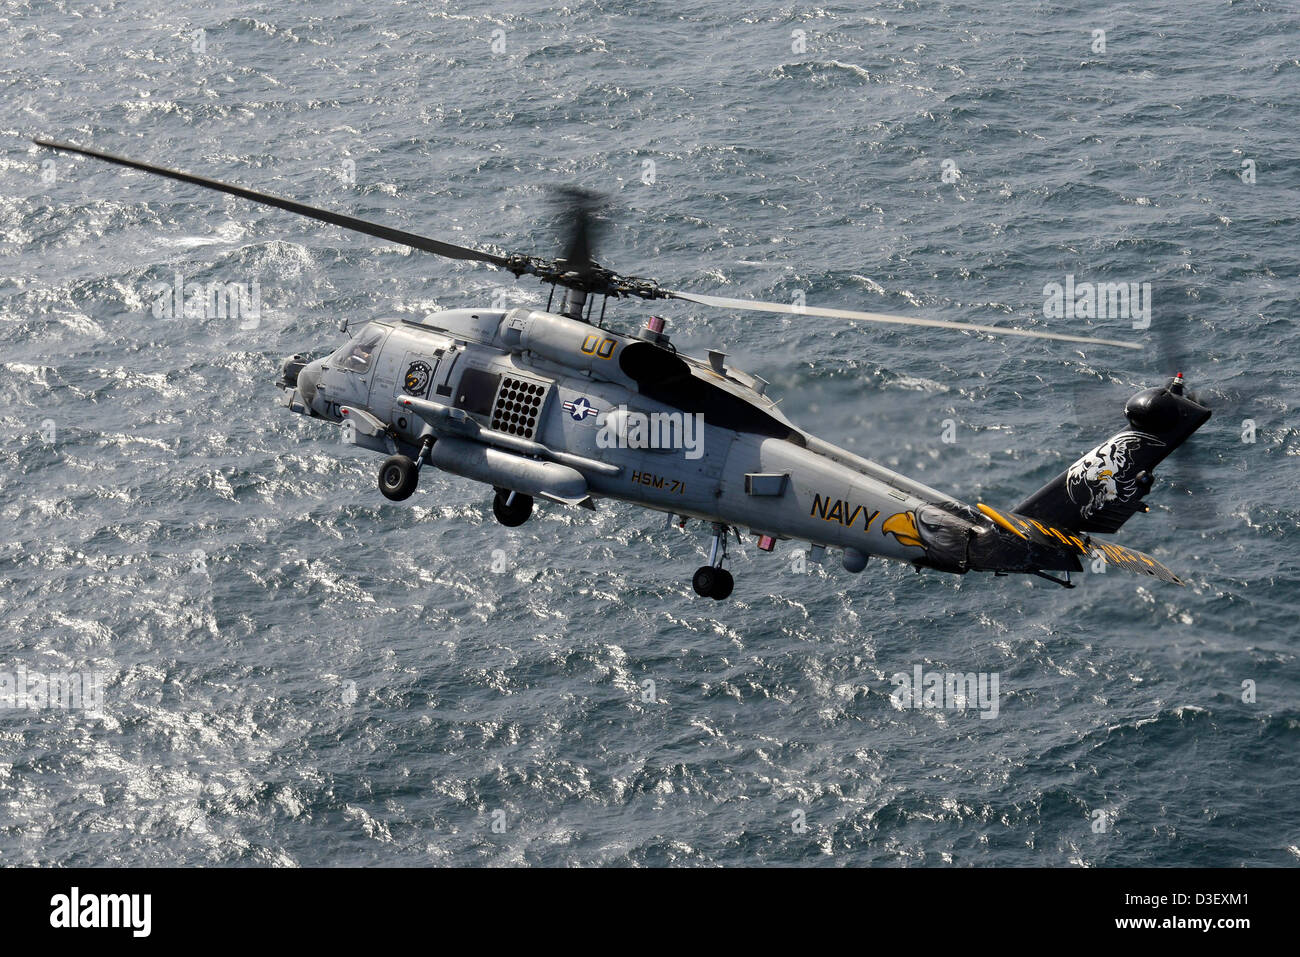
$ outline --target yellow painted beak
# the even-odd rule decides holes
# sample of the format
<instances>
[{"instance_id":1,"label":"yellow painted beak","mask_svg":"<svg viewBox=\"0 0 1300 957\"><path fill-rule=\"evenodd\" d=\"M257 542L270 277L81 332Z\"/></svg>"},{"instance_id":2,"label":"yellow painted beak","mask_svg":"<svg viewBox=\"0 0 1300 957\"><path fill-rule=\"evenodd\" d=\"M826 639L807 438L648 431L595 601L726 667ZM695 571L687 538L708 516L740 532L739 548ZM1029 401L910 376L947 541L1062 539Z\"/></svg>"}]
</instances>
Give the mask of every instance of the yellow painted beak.
<instances>
[{"instance_id":1,"label":"yellow painted beak","mask_svg":"<svg viewBox=\"0 0 1300 957\"><path fill-rule=\"evenodd\" d=\"M894 535L902 545L923 547L912 512L908 511L894 514L887 519L882 526L883 532Z\"/></svg>"}]
</instances>

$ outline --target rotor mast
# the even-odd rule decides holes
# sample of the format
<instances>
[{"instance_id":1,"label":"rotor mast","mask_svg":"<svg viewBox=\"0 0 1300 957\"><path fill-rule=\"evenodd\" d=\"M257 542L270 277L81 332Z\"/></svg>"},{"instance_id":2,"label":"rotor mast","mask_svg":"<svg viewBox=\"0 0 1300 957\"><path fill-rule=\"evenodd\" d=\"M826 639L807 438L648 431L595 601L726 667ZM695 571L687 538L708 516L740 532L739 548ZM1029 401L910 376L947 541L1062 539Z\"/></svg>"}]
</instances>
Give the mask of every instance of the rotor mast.
<instances>
[{"instance_id":1,"label":"rotor mast","mask_svg":"<svg viewBox=\"0 0 1300 957\"><path fill-rule=\"evenodd\" d=\"M586 322L583 312L587 299L587 293L584 289L572 286L566 286L560 309L559 314L575 320Z\"/></svg>"}]
</instances>

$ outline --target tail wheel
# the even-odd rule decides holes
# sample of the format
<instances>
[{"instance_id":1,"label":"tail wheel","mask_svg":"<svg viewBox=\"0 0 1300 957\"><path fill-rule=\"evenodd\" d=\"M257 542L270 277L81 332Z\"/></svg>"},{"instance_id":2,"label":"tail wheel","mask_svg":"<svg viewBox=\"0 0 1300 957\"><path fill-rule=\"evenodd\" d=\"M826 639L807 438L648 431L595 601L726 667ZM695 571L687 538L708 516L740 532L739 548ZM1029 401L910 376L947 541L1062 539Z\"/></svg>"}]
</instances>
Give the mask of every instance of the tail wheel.
<instances>
[{"instance_id":1,"label":"tail wheel","mask_svg":"<svg viewBox=\"0 0 1300 957\"><path fill-rule=\"evenodd\" d=\"M698 595L720 601L730 596L734 588L734 576L722 566L727 554L726 545L728 526L717 521L713 525L713 541L708 564L700 567L693 576L692 585Z\"/></svg>"},{"instance_id":2,"label":"tail wheel","mask_svg":"<svg viewBox=\"0 0 1300 957\"><path fill-rule=\"evenodd\" d=\"M515 493L513 501L507 504L512 493L504 490L497 490L493 503L493 511L496 518L501 524L507 527L517 527L526 522L532 514L533 506L533 500L532 496Z\"/></svg>"},{"instance_id":3,"label":"tail wheel","mask_svg":"<svg viewBox=\"0 0 1300 957\"><path fill-rule=\"evenodd\" d=\"M384 460L379 470L378 481L379 490L387 498L393 501L402 501L409 497L414 491L418 483L419 473L414 461L405 455L394 455Z\"/></svg>"}]
</instances>

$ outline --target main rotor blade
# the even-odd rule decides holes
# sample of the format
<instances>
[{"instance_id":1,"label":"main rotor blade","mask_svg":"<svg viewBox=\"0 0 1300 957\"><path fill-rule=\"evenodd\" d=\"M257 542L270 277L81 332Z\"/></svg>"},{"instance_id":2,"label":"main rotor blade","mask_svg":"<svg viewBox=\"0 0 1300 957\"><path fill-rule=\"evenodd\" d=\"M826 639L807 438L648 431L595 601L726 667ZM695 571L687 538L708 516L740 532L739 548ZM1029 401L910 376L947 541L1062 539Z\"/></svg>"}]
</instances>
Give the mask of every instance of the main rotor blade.
<instances>
[{"instance_id":1,"label":"main rotor blade","mask_svg":"<svg viewBox=\"0 0 1300 957\"><path fill-rule=\"evenodd\" d=\"M314 207L291 200L183 172L133 160L100 151L36 138L33 142L38 146L86 156L232 195L419 250L454 259L483 262L507 268L512 262L506 257L388 227L351 216Z\"/></svg>"},{"instance_id":2,"label":"main rotor blade","mask_svg":"<svg viewBox=\"0 0 1300 957\"><path fill-rule=\"evenodd\" d=\"M599 237L600 225L594 215L601 205L600 195L591 191L574 187L563 187L556 191L562 205L562 213L569 221L562 257L566 267L585 279L590 279L597 267L594 258L594 248Z\"/></svg>"},{"instance_id":3,"label":"main rotor blade","mask_svg":"<svg viewBox=\"0 0 1300 957\"><path fill-rule=\"evenodd\" d=\"M1141 350L1142 344L1008 327L995 327L962 322L809 306L800 306L756 300L747 300L663 290L660 297L678 299L718 308L813 316L926 327L957 329L1003 335L1027 337Z\"/></svg>"}]
</instances>

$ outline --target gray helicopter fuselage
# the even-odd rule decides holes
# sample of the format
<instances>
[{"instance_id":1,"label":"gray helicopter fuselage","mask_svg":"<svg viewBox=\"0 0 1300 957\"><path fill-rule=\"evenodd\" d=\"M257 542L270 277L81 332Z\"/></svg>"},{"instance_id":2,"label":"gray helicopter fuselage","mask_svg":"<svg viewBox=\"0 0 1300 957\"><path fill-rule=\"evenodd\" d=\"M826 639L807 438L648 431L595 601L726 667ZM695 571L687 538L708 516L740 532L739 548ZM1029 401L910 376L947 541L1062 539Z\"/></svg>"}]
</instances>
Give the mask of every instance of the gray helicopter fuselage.
<instances>
[{"instance_id":1,"label":"gray helicopter fuselage","mask_svg":"<svg viewBox=\"0 0 1300 957\"><path fill-rule=\"evenodd\" d=\"M966 571L966 539L980 530L978 518L953 499L796 428L763 393L765 382L722 364L678 356L663 336L632 337L545 311L449 310L415 321L370 322L334 355L305 364L288 403L295 411L343 423L349 441L378 452L418 456L423 438L432 440L428 461L440 468L501 488L575 505L609 497L673 515L753 530L768 548L782 538L845 550L845 566L858 571L871 554L960 573Z\"/></svg>"}]
</instances>

